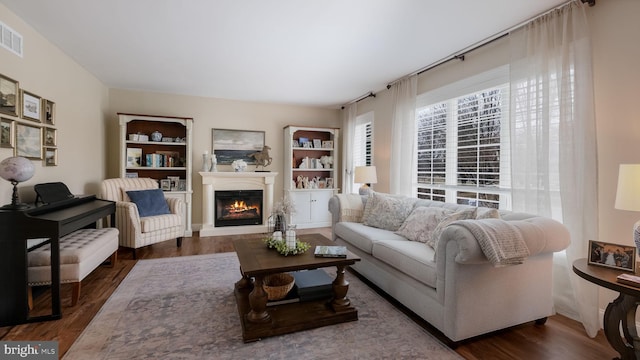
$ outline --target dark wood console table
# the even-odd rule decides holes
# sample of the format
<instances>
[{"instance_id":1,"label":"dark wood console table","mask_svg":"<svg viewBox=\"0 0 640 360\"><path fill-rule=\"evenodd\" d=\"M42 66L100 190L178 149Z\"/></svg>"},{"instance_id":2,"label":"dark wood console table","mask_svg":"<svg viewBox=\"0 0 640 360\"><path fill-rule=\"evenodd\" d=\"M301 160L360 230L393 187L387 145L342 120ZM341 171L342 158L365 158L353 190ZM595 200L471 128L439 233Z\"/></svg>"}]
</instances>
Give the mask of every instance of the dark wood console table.
<instances>
[{"instance_id":1,"label":"dark wood console table","mask_svg":"<svg viewBox=\"0 0 640 360\"><path fill-rule=\"evenodd\" d=\"M64 236L76 230L87 227L95 227L97 221L110 215L111 221L111 227L115 226L115 202L97 199L93 196L87 196L58 206L32 206L19 210L0 208L0 250L0 303L0 326L14 325L34 321L55 320L61 318L60 289L60 266L59 239ZM51 243L51 314L37 317L29 317L29 312L27 300L27 260L28 256L27 239L49 238L45 243Z\"/></svg>"},{"instance_id":2,"label":"dark wood console table","mask_svg":"<svg viewBox=\"0 0 640 360\"><path fill-rule=\"evenodd\" d=\"M601 267L593 265L589 265L586 258L576 260L573 264L573 271L580 277L593 283L611 290L619 292L619 296L607 306L604 316L604 331L607 339L613 348L621 355L621 359L625 360L630 359L640 359L640 339L635 324L635 316L638 304L640 303L640 288L625 285L616 281L616 277L624 272L613 269ZM624 338L620 333L619 329L622 323Z\"/></svg>"}]
</instances>

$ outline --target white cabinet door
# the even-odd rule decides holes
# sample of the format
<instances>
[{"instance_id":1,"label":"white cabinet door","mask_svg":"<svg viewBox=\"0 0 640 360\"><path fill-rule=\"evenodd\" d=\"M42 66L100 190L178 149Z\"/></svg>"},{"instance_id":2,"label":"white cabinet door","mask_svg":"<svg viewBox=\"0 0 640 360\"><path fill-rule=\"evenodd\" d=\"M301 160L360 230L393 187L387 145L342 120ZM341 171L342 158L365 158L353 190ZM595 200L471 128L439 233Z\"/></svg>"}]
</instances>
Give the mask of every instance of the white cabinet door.
<instances>
[{"instance_id":1,"label":"white cabinet door","mask_svg":"<svg viewBox=\"0 0 640 360\"><path fill-rule=\"evenodd\" d=\"M319 225L327 223L326 224L330 225L331 221L331 214L328 209L329 200L333 194L333 191L317 191L311 193L311 198L310 202L311 210L311 222L317 224L317 226L328 226L326 225Z\"/></svg>"},{"instance_id":2,"label":"white cabinet door","mask_svg":"<svg viewBox=\"0 0 640 360\"><path fill-rule=\"evenodd\" d=\"M295 212L292 216L292 223L298 226L302 226L309 223L311 218L311 209L310 205L311 199L311 194L308 192L300 192L296 191L290 193L291 200L293 201L295 208Z\"/></svg>"},{"instance_id":3,"label":"white cabinet door","mask_svg":"<svg viewBox=\"0 0 640 360\"><path fill-rule=\"evenodd\" d=\"M328 203L330 198L333 194L333 190L312 190L308 191L293 191L289 193L291 198L295 205L296 210L292 217L292 223L299 228L321 227L330 226L331 224L331 215L328 209Z\"/></svg>"}]
</instances>

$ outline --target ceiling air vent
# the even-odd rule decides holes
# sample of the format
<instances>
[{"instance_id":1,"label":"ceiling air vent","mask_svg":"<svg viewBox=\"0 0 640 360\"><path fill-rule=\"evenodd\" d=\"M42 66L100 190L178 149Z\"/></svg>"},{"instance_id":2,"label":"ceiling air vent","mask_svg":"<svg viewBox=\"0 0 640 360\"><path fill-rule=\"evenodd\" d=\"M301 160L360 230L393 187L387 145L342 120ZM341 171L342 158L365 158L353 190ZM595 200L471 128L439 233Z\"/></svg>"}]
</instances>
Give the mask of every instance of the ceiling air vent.
<instances>
[{"instance_id":1,"label":"ceiling air vent","mask_svg":"<svg viewBox=\"0 0 640 360\"><path fill-rule=\"evenodd\" d=\"M6 25L2 22L0 22L0 45L10 51L23 58L23 37L18 33Z\"/></svg>"}]
</instances>

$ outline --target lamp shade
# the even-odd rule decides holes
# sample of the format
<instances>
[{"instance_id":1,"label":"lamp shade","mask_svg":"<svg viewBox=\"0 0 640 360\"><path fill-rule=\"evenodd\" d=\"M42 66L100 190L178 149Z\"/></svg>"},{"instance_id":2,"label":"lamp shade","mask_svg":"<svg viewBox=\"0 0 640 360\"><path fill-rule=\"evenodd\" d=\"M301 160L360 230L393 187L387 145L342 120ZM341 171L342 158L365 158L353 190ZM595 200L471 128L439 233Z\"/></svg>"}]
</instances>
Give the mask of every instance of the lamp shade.
<instances>
[{"instance_id":1,"label":"lamp shade","mask_svg":"<svg viewBox=\"0 0 640 360\"><path fill-rule=\"evenodd\" d=\"M377 183L377 175L375 166L355 166L354 181L355 183L372 184Z\"/></svg>"},{"instance_id":2,"label":"lamp shade","mask_svg":"<svg viewBox=\"0 0 640 360\"><path fill-rule=\"evenodd\" d=\"M617 190L615 204L615 208L621 210L636 211L640 211L640 164L621 164L619 168L619 172Z\"/></svg>"},{"instance_id":3,"label":"lamp shade","mask_svg":"<svg viewBox=\"0 0 640 360\"><path fill-rule=\"evenodd\" d=\"M26 181L30 179L34 175L35 169L34 165L29 159L22 157L9 157L0 162L0 177L8 181L17 183Z\"/></svg>"}]
</instances>

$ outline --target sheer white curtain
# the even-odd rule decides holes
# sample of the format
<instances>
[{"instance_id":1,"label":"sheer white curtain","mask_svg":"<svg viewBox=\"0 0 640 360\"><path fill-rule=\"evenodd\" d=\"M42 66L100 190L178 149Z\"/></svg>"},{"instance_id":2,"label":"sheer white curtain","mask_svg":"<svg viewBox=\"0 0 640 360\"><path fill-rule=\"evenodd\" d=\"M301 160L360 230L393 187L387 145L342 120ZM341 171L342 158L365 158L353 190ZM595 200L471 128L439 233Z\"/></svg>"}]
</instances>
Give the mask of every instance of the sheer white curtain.
<instances>
[{"instance_id":1,"label":"sheer white curtain","mask_svg":"<svg viewBox=\"0 0 640 360\"><path fill-rule=\"evenodd\" d=\"M392 90L393 108L392 131L392 142L390 170L390 192L394 194L400 194L410 196L414 196L413 183L415 171L415 138L416 118L415 118L417 83L417 76L412 76L393 85Z\"/></svg>"},{"instance_id":2,"label":"sheer white curtain","mask_svg":"<svg viewBox=\"0 0 640 360\"><path fill-rule=\"evenodd\" d=\"M342 161L345 171L342 183L343 193L348 194L353 193L353 174L354 168L353 159L355 135L355 130L357 114L357 103L354 103L347 106L343 110L343 133L342 137L343 141L343 150Z\"/></svg>"},{"instance_id":3,"label":"sheer white curtain","mask_svg":"<svg viewBox=\"0 0 640 360\"><path fill-rule=\"evenodd\" d=\"M558 312L581 320L588 334L594 337L599 327L597 287L578 278L572 271L571 262L587 255L588 239L597 239L597 163L590 38L585 5L578 1L574 1L535 20L509 35L512 57L510 66L511 99L510 110L512 166L513 210L534 213L555 218L568 226L571 236L571 244L567 250L554 258L554 302Z\"/></svg>"}]
</instances>

